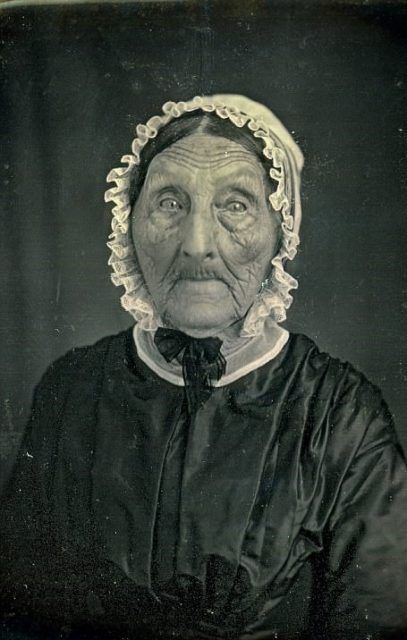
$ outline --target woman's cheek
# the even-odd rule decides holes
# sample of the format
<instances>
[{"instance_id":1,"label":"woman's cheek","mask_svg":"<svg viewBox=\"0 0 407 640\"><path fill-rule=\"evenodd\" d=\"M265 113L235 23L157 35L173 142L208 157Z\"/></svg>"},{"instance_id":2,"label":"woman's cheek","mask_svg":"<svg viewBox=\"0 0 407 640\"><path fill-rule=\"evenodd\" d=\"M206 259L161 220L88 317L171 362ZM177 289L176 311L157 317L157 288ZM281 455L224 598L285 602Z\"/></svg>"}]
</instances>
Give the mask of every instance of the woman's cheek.
<instances>
[{"instance_id":1,"label":"woman's cheek","mask_svg":"<svg viewBox=\"0 0 407 640\"><path fill-rule=\"evenodd\" d=\"M174 220L156 217L152 214L146 222L146 234L148 242L155 245L160 244L167 240L171 240L178 235L179 225Z\"/></svg>"},{"instance_id":2,"label":"woman's cheek","mask_svg":"<svg viewBox=\"0 0 407 640\"><path fill-rule=\"evenodd\" d=\"M147 197L142 195L141 200L137 203L133 212L134 226L134 231L142 242L154 245L163 243L166 239L170 238L176 234L179 226L176 216L166 215L155 207L154 203Z\"/></svg>"},{"instance_id":3,"label":"woman's cheek","mask_svg":"<svg viewBox=\"0 0 407 640\"><path fill-rule=\"evenodd\" d=\"M151 223L147 222L144 229L144 233L140 239L139 246L144 255L148 256L149 260L155 271L161 271L168 269L173 260L175 255L178 251L179 241L177 229L162 229Z\"/></svg>"},{"instance_id":4,"label":"woman's cheek","mask_svg":"<svg viewBox=\"0 0 407 640\"><path fill-rule=\"evenodd\" d=\"M144 255L147 260L148 256L150 267L159 261L159 263L172 260L178 244L178 237L176 232L176 228L168 229L154 223L147 216L143 219L139 219L133 227L133 234L136 250L139 255Z\"/></svg>"},{"instance_id":5,"label":"woman's cheek","mask_svg":"<svg viewBox=\"0 0 407 640\"><path fill-rule=\"evenodd\" d=\"M230 257L234 262L242 265L260 258L271 248L271 243L269 238L253 225L249 228L245 229L237 229L227 232L220 240L220 244L222 248L222 253Z\"/></svg>"}]
</instances>

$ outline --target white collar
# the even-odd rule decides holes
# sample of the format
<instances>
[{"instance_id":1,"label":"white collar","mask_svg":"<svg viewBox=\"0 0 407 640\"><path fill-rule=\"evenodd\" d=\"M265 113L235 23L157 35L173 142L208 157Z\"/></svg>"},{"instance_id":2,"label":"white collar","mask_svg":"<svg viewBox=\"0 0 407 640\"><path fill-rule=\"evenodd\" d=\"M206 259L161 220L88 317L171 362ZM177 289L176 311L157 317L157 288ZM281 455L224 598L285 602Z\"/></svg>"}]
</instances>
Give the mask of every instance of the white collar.
<instances>
[{"instance_id":1,"label":"white collar","mask_svg":"<svg viewBox=\"0 0 407 640\"><path fill-rule=\"evenodd\" d=\"M269 319L264 325L264 329L261 334L250 338L236 338L241 343L224 353L226 360L226 374L212 384L218 388L229 384L244 376L275 358L281 351L289 339L289 332ZM171 383L180 386L184 386L181 365L176 361L168 363L158 350L154 343L154 332L142 330L136 323L133 330L133 336L138 356L157 375Z\"/></svg>"}]
</instances>

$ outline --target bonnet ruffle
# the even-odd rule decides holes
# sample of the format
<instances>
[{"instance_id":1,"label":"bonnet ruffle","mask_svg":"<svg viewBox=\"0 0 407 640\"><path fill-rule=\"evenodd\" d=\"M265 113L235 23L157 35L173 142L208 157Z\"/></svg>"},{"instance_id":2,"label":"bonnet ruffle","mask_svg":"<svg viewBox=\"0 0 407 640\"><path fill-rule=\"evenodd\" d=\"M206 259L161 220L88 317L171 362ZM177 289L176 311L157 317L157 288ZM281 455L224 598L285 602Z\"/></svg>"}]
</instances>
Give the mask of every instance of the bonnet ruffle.
<instances>
[{"instance_id":1,"label":"bonnet ruffle","mask_svg":"<svg viewBox=\"0 0 407 640\"><path fill-rule=\"evenodd\" d=\"M105 192L105 201L114 203L112 210L112 229L107 245L112 251L108 262L113 270L111 278L115 286L124 286L126 292L121 297L121 304L133 317L142 329L154 332L158 326L163 326L147 288L137 260L131 234L130 216L131 212L130 189L134 172L138 164L144 147L171 121L189 112L198 111L212 113L223 119L227 119L239 128L247 127L256 138L260 138L263 144L263 154L270 162L269 174L278 187L269 197L272 208L281 215L282 238L279 252L271 261L272 267L269 278L264 282L245 319L241 335L252 336L261 333L265 319L271 316L276 323L286 320L286 311L292 303L291 289L297 289L298 283L284 268L284 263L295 258L299 241L299 229L301 220L300 177L303 164L303 155L290 134L274 114L264 106L243 96L218 94L210 97L198 96L187 102L166 102L162 108L162 115L153 116L146 123L136 126L136 138L132 141L131 153L120 158L124 166L112 169L107 176L107 181L116 184Z\"/></svg>"}]
</instances>

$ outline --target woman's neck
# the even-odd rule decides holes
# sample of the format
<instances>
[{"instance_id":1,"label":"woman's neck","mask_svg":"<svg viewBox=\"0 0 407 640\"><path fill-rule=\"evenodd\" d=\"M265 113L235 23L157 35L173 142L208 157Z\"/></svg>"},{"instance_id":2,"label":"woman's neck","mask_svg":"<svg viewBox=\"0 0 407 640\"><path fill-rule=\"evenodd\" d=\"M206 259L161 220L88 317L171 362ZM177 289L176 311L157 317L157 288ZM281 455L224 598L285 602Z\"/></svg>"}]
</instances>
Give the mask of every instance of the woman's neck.
<instances>
[{"instance_id":1,"label":"woman's neck","mask_svg":"<svg viewBox=\"0 0 407 640\"><path fill-rule=\"evenodd\" d=\"M261 334L250 337L240 337L238 326L234 326L233 331L228 331L217 336L223 340L221 351L226 360L226 373L214 386L222 386L257 368L276 356L284 346L288 339L289 333L270 318L266 318ZM154 333L142 330L136 325L134 331L134 337L138 353L142 360L160 376L176 384L183 385L181 365L176 359L169 363L161 355L154 342Z\"/></svg>"}]
</instances>

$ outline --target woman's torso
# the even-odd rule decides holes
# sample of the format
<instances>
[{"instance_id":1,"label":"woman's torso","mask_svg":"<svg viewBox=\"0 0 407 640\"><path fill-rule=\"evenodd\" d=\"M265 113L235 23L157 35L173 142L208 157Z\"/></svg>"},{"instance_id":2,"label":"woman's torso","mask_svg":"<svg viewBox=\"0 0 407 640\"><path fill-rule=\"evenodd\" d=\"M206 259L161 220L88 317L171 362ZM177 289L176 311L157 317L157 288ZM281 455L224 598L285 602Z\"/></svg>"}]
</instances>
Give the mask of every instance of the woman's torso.
<instances>
[{"instance_id":1,"label":"woman's torso","mask_svg":"<svg viewBox=\"0 0 407 640\"><path fill-rule=\"evenodd\" d=\"M335 497L362 436L357 424L349 431L349 417L355 410L362 378L353 369L319 352L308 338L293 335L275 359L229 385L215 388L207 402L193 417L188 414L183 389L160 378L143 363L135 352L130 330L64 357L59 364L59 377L53 388L57 407L49 418L54 432L43 452L55 545L66 546L64 571L77 573L75 598L81 605L71 607L72 622L91 619L102 628L128 633L144 628L146 634L191 637L260 637L275 630L283 637L297 637L306 629L313 601L311 573L313 560L324 548L324 533L335 505Z\"/></svg>"}]
</instances>

